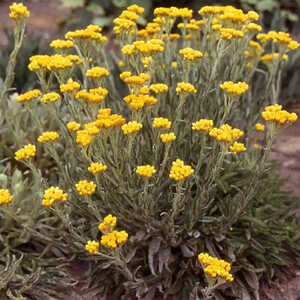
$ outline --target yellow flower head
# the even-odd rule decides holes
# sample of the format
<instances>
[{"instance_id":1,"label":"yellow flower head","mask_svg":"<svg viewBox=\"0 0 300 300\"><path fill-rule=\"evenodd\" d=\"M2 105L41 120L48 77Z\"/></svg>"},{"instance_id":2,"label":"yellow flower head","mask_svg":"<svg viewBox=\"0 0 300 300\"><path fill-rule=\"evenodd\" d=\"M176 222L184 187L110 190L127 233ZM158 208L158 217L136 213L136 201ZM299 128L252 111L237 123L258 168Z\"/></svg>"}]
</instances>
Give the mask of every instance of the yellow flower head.
<instances>
[{"instance_id":1,"label":"yellow flower head","mask_svg":"<svg viewBox=\"0 0 300 300\"><path fill-rule=\"evenodd\" d=\"M266 54L261 57L261 61L266 64L272 64L274 60L275 61L280 59L282 61L286 61L288 58L289 57L285 54L281 55L278 53L272 53L274 54L270 53L272 54Z\"/></svg>"},{"instance_id":2,"label":"yellow flower head","mask_svg":"<svg viewBox=\"0 0 300 300\"><path fill-rule=\"evenodd\" d=\"M171 64L171 67L175 69L178 67L178 63L175 61L174 60Z\"/></svg>"},{"instance_id":3,"label":"yellow flower head","mask_svg":"<svg viewBox=\"0 0 300 300\"><path fill-rule=\"evenodd\" d=\"M56 55L49 56L49 59L47 65L47 69L50 71L56 71L65 70L71 68L73 64L72 61L73 60L69 57L63 56L59 54L54 54Z\"/></svg>"},{"instance_id":4,"label":"yellow flower head","mask_svg":"<svg viewBox=\"0 0 300 300\"><path fill-rule=\"evenodd\" d=\"M10 190L4 189L0 189L0 205L7 204L11 202L13 198L9 191Z\"/></svg>"},{"instance_id":5,"label":"yellow flower head","mask_svg":"<svg viewBox=\"0 0 300 300\"><path fill-rule=\"evenodd\" d=\"M22 21L30 16L30 12L28 10L26 6L25 7L22 3L16 4L18 3L14 3L8 8L10 8L10 12L9 17L17 21Z\"/></svg>"},{"instance_id":6,"label":"yellow flower head","mask_svg":"<svg viewBox=\"0 0 300 300\"><path fill-rule=\"evenodd\" d=\"M86 147L92 142L93 136L89 134L87 130L78 130L76 133L76 143L82 146L82 147Z\"/></svg>"},{"instance_id":7,"label":"yellow flower head","mask_svg":"<svg viewBox=\"0 0 300 300\"><path fill-rule=\"evenodd\" d=\"M110 214L104 218L103 222L98 225L98 229L103 233L107 233L112 231L113 228L115 228L117 221L117 217L113 216Z\"/></svg>"},{"instance_id":8,"label":"yellow flower head","mask_svg":"<svg viewBox=\"0 0 300 300\"><path fill-rule=\"evenodd\" d=\"M124 135L129 135L133 133L138 132L143 126L142 124L135 121L132 121L125 124L121 127Z\"/></svg>"},{"instance_id":9,"label":"yellow flower head","mask_svg":"<svg viewBox=\"0 0 300 300\"><path fill-rule=\"evenodd\" d=\"M94 68L90 69L86 72L86 76L88 77L99 78L99 79L105 76L109 76L109 73L107 69L100 67L92 67Z\"/></svg>"},{"instance_id":10,"label":"yellow flower head","mask_svg":"<svg viewBox=\"0 0 300 300\"><path fill-rule=\"evenodd\" d=\"M97 254L99 249L99 242L93 241L88 241L86 245L85 244L85 249L91 254Z\"/></svg>"},{"instance_id":11,"label":"yellow flower head","mask_svg":"<svg viewBox=\"0 0 300 300\"><path fill-rule=\"evenodd\" d=\"M153 123L153 128L162 129L170 129L171 127L171 121L166 118L158 117L156 118L154 118Z\"/></svg>"},{"instance_id":12,"label":"yellow flower head","mask_svg":"<svg viewBox=\"0 0 300 300\"><path fill-rule=\"evenodd\" d=\"M50 43L50 47L56 49L67 49L74 48L74 43L72 41L68 40L61 40L57 39L59 40L55 40Z\"/></svg>"},{"instance_id":13,"label":"yellow flower head","mask_svg":"<svg viewBox=\"0 0 300 300\"><path fill-rule=\"evenodd\" d=\"M241 82L235 83L231 81L227 81L220 85L220 86L222 90L223 90L232 96L239 96L246 92L247 91L249 87L248 86L245 82Z\"/></svg>"},{"instance_id":14,"label":"yellow flower head","mask_svg":"<svg viewBox=\"0 0 300 300\"><path fill-rule=\"evenodd\" d=\"M298 49L299 45L299 43L298 42L293 40L294 41L290 41L288 45L288 47L290 50L294 50Z\"/></svg>"},{"instance_id":15,"label":"yellow flower head","mask_svg":"<svg viewBox=\"0 0 300 300\"><path fill-rule=\"evenodd\" d=\"M75 185L76 189L80 195L91 195L95 192L96 188L96 184L95 183L91 181L89 182L86 180L81 180Z\"/></svg>"},{"instance_id":16,"label":"yellow flower head","mask_svg":"<svg viewBox=\"0 0 300 300\"><path fill-rule=\"evenodd\" d=\"M194 173L194 169L192 169L192 167L188 165L184 165L184 163L182 160L178 159L175 160L177 161L173 161L169 176L170 178L175 180L176 181L184 180L185 179Z\"/></svg>"},{"instance_id":17,"label":"yellow flower head","mask_svg":"<svg viewBox=\"0 0 300 300\"><path fill-rule=\"evenodd\" d=\"M266 106L264 111L261 114L263 119L267 122L271 122L277 125L288 125L293 123L297 121L298 117L296 113L290 113L285 110L282 110L282 106L277 104L274 105Z\"/></svg>"},{"instance_id":18,"label":"yellow flower head","mask_svg":"<svg viewBox=\"0 0 300 300\"><path fill-rule=\"evenodd\" d=\"M51 93L44 94L42 98L39 100L43 103L50 103L48 102L52 103L55 102L60 99L60 95L58 93L54 92L49 92Z\"/></svg>"},{"instance_id":19,"label":"yellow flower head","mask_svg":"<svg viewBox=\"0 0 300 300\"><path fill-rule=\"evenodd\" d=\"M142 166L138 166L136 170L136 174L137 174L143 177L150 178L152 177L155 172L156 174L156 168L155 170L154 166L148 165L144 165Z\"/></svg>"},{"instance_id":20,"label":"yellow flower head","mask_svg":"<svg viewBox=\"0 0 300 300\"><path fill-rule=\"evenodd\" d=\"M183 57L184 60L195 62L199 60L199 59L203 57L203 53L199 51L195 50L191 48L183 48L185 49L181 49L179 52Z\"/></svg>"},{"instance_id":21,"label":"yellow flower head","mask_svg":"<svg viewBox=\"0 0 300 300\"><path fill-rule=\"evenodd\" d=\"M255 23L249 23L246 27L247 31L252 32L258 32L262 31L262 27L259 25Z\"/></svg>"},{"instance_id":22,"label":"yellow flower head","mask_svg":"<svg viewBox=\"0 0 300 300\"><path fill-rule=\"evenodd\" d=\"M190 94L192 93L196 94L197 92L196 88L191 83L183 82L179 82L178 84L177 82L176 93L178 94L182 93L186 93Z\"/></svg>"},{"instance_id":23,"label":"yellow flower head","mask_svg":"<svg viewBox=\"0 0 300 300\"><path fill-rule=\"evenodd\" d=\"M242 143L236 142L235 141L231 147L230 145L230 150L235 154L242 152L245 152L247 150L244 144Z\"/></svg>"},{"instance_id":24,"label":"yellow flower head","mask_svg":"<svg viewBox=\"0 0 300 300\"><path fill-rule=\"evenodd\" d=\"M255 127L257 131L264 131L265 130L265 126L264 125L260 123L256 123Z\"/></svg>"},{"instance_id":25,"label":"yellow flower head","mask_svg":"<svg viewBox=\"0 0 300 300\"><path fill-rule=\"evenodd\" d=\"M213 126L213 120L204 119L200 119L199 121L192 123L192 129L198 131L202 131L207 132L211 130Z\"/></svg>"},{"instance_id":26,"label":"yellow flower head","mask_svg":"<svg viewBox=\"0 0 300 300\"><path fill-rule=\"evenodd\" d=\"M71 93L75 91L80 89L80 84L77 82L75 82L70 78L67 82L66 84L61 84L60 87L60 91L63 93Z\"/></svg>"},{"instance_id":27,"label":"yellow flower head","mask_svg":"<svg viewBox=\"0 0 300 300\"><path fill-rule=\"evenodd\" d=\"M201 264L204 270L205 274L213 278L219 277L224 279L227 281L232 282L233 280L233 276L229 273L231 269L231 264L223 260L218 260L220 259L212 257L207 253L200 253L198 256L198 260Z\"/></svg>"},{"instance_id":28,"label":"yellow flower head","mask_svg":"<svg viewBox=\"0 0 300 300\"><path fill-rule=\"evenodd\" d=\"M51 142L57 140L59 138L59 134L57 132L51 131L47 131L49 132L44 132L43 134L38 137L38 142L43 143Z\"/></svg>"},{"instance_id":29,"label":"yellow flower head","mask_svg":"<svg viewBox=\"0 0 300 300\"><path fill-rule=\"evenodd\" d=\"M81 125L78 123L74 121L72 122L67 123L67 127L69 131L75 131L75 132L79 130Z\"/></svg>"},{"instance_id":30,"label":"yellow flower head","mask_svg":"<svg viewBox=\"0 0 300 300\"><path fill-rule=\"evenodd\" d=\"M47 206L48 207L58 202L59 202L63 203L67 201L67 193L64 193L64 191L57 187L49 187L44 193L42 203L43 206Z\"/></svg>"},{"instance_id":31,"label":"yellow flower head","mask_svg":"<svg viewBox=\"0 0 300 300\"><path fill-rule=\"evenodd\" d=\"M102 235L101 240L101 245L109 249L113 249L118 247L119 246L120 246L126 242L128 238L128 235L126 231L115 231L115 230L105 235Z\"/></svg>"},{"instance_id":32,"label":"yellow flower head","mask_svg":"<svg viewBox=\"0 0 300 300\"><path fill-rule=\"evenodd\" d=\"M128 11L134 12L139 15L143 14L144 12L144 8L135 4L129 6L125 9Z\"/></svg>"},{"instance_id":33,"label":"yellow flower head","mask_svg":"<svg viewBox=\"0 0 300 300\"><path fill-rule=\"evenodd\" d=\"M130 76L125 78L124 80L128 85L135 86L141 86L145 84L145 82L149 80L150 79L150 75L149 74L141 73L142 74Z\"/></svg>"},{"instance_id":34,"label":"yellow flower head","mask_svg":"<svg viewBox=\"0 0 300 300\"><path fill-rule=\"evenodd\" d=\"M26 160L32 158L36 155L36 146L31 144L29 144L27 145L15 152L15 158L17 161L22 160Z\"/></svg>"},{"instance_id":35,"label":"yellow flower head","mask_svg":"<svg viewBox=\"0 0 300 300\"><path fill-rule=\"evenodd\" d=\"M105 97L105 96L97 91L97 89L91 89L88 91L84 89L79 91L78 91L75 96L75 97L78 101L83 100L87 101L91 103L99 103L103 101Z\"/></svg>"},{"instance_id":36,"label":"yellow flower head","mask_svg":"<svg viewBox=\"0 0 300 300\"><path fill-rule=\"evenodd\" d=\"M36 89L32 90L18 96L17 99L18 102L29 102L41 96L42 94L40 90Z\"/></svg>"},{"instance_id":37,"label":"yellow flower head","mask_svg":"<svg viewBox=\"0 0 300 300\"><path fill-rule=\"evenodd\" d=\"M217 141L222 142L229 143L242 137L244 133L240 130L236 128L232 128L231 126L227 124L223 124L220 128L214 128L209 131L209 135L217 140Z\"/></svg>"},{"instance_id":38,"label":"yellow flower head","mask_svg":"<svg viewBox=\"0 0 300 300\"><path fill-rule=\"evenodd\" d=\"M94 174L94 175L102 172L106 170L107 168L107 166L100 163L91 163L89 167L88 166L88 171Z\"/></svg>"},{"instance_id":39,"label":"yellow flower head","mask_svg":"<svg viewBox=\"0 0 300 300\"><path fill-rule=\"evenodd\" d=\"M165 84L158 83L156 84L151 84L149 88L152 91L156 94L160 94L168 91L168 86Z\"/></svg>"},{"instance_id":40,"label":"yellow flower head","mask_svg":"<svg viewBox=\"0 0 300 300\"><path fill-rule=\"evenodd\" d=\"M222 39L231 40L233 38L242 38L244 37L244 33L242 31L231 28L220 28L220 31Z\"/></svg>"},{"instance_id":41,"label":"yellow flower head","mask_svg":"<svg viewBox=\"0 0 300 300\"><path fill-rule=\"evenodd\" d=\"M164 144L170 143L175 140L176 140L176 136L174 132L170 132L170 133L161 134L160 136L161 140Z\"/></svg>"}]
</instances>

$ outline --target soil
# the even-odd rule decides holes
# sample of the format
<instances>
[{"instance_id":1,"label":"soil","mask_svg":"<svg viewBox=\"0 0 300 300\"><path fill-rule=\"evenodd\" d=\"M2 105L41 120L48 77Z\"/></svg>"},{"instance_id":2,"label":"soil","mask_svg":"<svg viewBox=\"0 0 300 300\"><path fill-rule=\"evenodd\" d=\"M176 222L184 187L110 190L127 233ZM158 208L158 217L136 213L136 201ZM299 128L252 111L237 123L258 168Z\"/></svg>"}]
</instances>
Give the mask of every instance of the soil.
<instances>
[{"instance_id":1,"label":"soil","mask_svg":"<svg viewBox=\"0 0 300 300\"><path fill-rule=\"evenodd\" d=\"M278 137L273 151L270 158L278 160L283 164L279 175L284 178L289 177L289 181L285 184L284 189L290 191L296 196L300 196L300 119L296 124L284 130ZM30 9L31 16L28 21L28 32L42 37L43 40L49 41L51 37L56 36L61 29L60 25L65 17L70 11L62 7L59 0L29 0L22 2ZM281 278L273 283L271 287L263 284L261 290L261 300L300 300L300 258L297 265L293 267L288 276ZM12 20L8 17L9 11L9 6L12 2L9 0L0 0L0 47L8 43L3 30L5 28L12 28L14 24ZM92 300L95 290L87 290L83 287L73 292L83 299L88 299ZM300 98L293 106L288 110L300 112ZM77 280L81 278L81 271L79 267ZM300 35L297 34L298 40L300 40Z\"/></svg>"}]
</instances>

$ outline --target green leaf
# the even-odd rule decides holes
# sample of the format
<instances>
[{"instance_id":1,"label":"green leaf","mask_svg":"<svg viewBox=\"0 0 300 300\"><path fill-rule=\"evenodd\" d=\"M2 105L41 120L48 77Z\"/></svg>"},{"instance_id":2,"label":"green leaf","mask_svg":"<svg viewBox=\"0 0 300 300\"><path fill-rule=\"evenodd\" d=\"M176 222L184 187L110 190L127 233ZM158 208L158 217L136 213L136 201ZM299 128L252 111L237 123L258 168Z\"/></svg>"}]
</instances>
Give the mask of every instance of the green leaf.
<instances>
[{"instance_id":1,"label":"green leaf","mask_svg":"<svg viewBox=\"0 0 300 300\"><path fill-rule=\"evenodd\" d=\"M122 8L128 6L128 0L112 0L112 3L117 7Z\"/></svg>"},{"instance_id":2,"label":"green leaf","mask_svg":"<svg viewBox=\"0 0 300 300\"><path fill-rule=\"evenodd\" d=\"M86 8L86 10L92 13L96 14L100 16L104 16L105 14L105 12L102 6L98 4L94 3L89 4Z\"/></svg>"},{"instance_id":3,"label":"green leaf","mask_svg":"<svg viewBox=\"0 0 300 300\"><path fill-rule=\"evenodd\" d=\"M84 5L84 0L62 0L62 3L64 7L70 8L74 8L83 7Z\"/></svg>"},{"instance_id":4,"label":"green leaf","mask_svg":"<svg viewBox=\"0 0 300 300\"><path fill-rule=\"evenodd\" d=\"M103 26L107 26L111 25L113 18L111 17L97 17L93 19L93 24L103 27Z\"/></svg>"},{"instance_id":5,"label":"green leaf","mask_svg":"<svg viewBox=\"0 0 300 300\"><path fill-rule=\"evenodd\" d=\"M278 3L277 5L276 1L272 0L262 0L264 1L260 1L257 5L257 9L261 11L269 11L271 12L274 8L278 7Z\"/></svg>"}]
</instances>

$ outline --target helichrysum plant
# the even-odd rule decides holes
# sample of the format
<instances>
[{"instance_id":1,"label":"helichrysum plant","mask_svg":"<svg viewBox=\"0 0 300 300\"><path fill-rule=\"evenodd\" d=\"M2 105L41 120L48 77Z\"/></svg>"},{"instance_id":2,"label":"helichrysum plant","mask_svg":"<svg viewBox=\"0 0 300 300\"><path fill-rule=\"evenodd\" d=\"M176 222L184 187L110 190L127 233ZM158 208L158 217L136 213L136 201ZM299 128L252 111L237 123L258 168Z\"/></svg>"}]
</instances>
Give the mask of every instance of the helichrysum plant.
<instances>
[{"instance_id":1,"label":"helichrysum plant","mask_svg":"<svg viewBox=\"0 0 300 300\"><path fill-rule=\"evenodd\" d=\"M119 54L111 55L106 47L108 40L99 26L91 25L65 34L65 39L51 41L53 55L36 55L31 57L27 67L36 74L40 88L20 94L15 101L30 113L32 134L25 145L15 147L15 166L30 168L28 179L32 184L32 199L40 204L37 218L45 217L38 227L34 221L27 227L34 237L40 237L48 246L43 255L55 247L70 257L75 256L90 262L90 282L102 287L101 296L112 295L117 299L153 299L157 296L175 294L224 299L225 295L233 297L251 296L253 285L248 286L249 278L258 282L259 273L270 279L279 266L291 264L300 251L297 241L296 229L299 222L286 212L297 202L280 191L280 181L268 160L268 155L278 133L297 120L297 114L285 111L277 102L280 89L281 70L290 53L300 46L288 33L274 32L262 33L258 14L253 11L246 13L231 6L205 6L193 18L194 12L189 8L164 7L154 9L154 20L141 29L136 23L145 9L132 4L114 22L115 43L121 48ZM2 213L13 213L5 207L15 202L9 191L6 186L1 191ZM119 56L119 70L112 69L112 58ZM5 109L7 89L1 92L2 105ZM176 23L181 34L173 32ZM20 26L24 18L20 18L15 26ZM259 146L255 136L259 136Z\"/></svg>"}]
</instances>

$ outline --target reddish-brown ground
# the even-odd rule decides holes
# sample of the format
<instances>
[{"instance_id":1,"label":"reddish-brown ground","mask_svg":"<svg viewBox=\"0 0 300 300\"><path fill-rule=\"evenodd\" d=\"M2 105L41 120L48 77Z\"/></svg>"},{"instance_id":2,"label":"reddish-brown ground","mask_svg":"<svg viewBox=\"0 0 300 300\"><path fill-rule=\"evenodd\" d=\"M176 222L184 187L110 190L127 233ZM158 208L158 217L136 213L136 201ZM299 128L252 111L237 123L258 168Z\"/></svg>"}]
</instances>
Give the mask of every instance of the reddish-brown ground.
<instances>
[{"instance_id":1,"label":"reddish-brown ground","mask_svg":"<svg viewBox=\"0 0 300 300\"><path fill-rule=\"evenodd\" d=\"M300 119L296 124L286 129L278 136L276 144L270 158L279 160L282 164L281 177L290 177L289 181L284 188L293 192L295 195L300 197ZM31 16L28 21L28 31L34 34L41 35L43 39L48 41L51 37L59 32L60 28L60 24L68 10L61 7L59 0L31 0L23 2L31 11ZM300 258L297 265L293 268L291 275L276 281L271 287L263 286L261 294L263 300L300 300ZM8 15L9 11L9 6L12 2L9 0L0 0L0 46L7 43L3 30L4 27L13 27L13 21L9 19ZM81 286L81 290L74 291L74 294L82 298L80 299L93 300L96 290L88 290ZM82 270L79 270L76 279L80 280L80 275ZM300 108L300 99L298 102Z\"/></svg>"}]
</instances>

